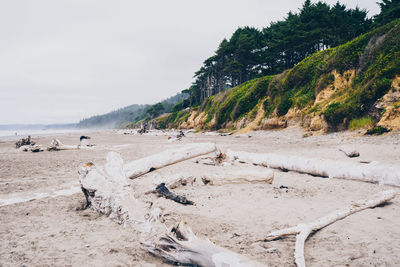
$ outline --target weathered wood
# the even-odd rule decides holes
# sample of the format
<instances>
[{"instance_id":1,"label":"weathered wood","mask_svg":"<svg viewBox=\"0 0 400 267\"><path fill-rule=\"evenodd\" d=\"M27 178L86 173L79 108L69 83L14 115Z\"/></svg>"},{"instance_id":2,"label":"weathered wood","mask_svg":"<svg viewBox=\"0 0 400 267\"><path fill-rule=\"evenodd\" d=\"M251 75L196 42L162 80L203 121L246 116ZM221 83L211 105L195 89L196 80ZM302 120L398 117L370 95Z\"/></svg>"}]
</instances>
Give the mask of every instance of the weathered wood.
<instances>
[{"instance_id":1,"label":"weathered wood","mask_svg":"<svg viewBox=\"0 0 400 267\"><path fill-rule=\"evenodd\" d=\"M31 139L31 136L26 137L28 138L22 138L15 143L16 148L19 148L23 146L28 146L33 145L31 146L35 145L35 141L34 143Z\"/></svg>"},{"instance_id":2,"label":"weathered wood","mask_svg":"<svg viewBox=\"0 0 400 267\"><path fill-rule=\"evenodd\" d=\"M155 175L151 181L152 185L146 186L145 194L156 193L154 186L164 182L169 189L175 189L182 186L203 186L205 185L216 186L228 184L244 184L248 183L253 184L271 184L274 179L274 174L272 170L262 167L252 167L231 166L227 167L218 167L205 173L198 172L194 174L188 175L183 173L171 175L161 176Z\"/></svg>"},{"instance_id":3,"label":"weathered wood","mask_svg":"<svg viewBox=\"0 0 400 267\"><path fill-rule=\"evenodd\" d=\"M96 166L92 163L87 163L79 167L79 179L82 189L89 204L96 211L106 215L113 220L120 224L128 226L144 234L144 238L149 241L143 244L150 252L167 260L181 264L190 264L200 266L262 266L260 263L253 262L245 257L218 246L207 240L197 238L188 227L178 226L173 232L169 233L164 238L166 226L162 223L162 218L161 209L152 206L140 201L134 197L133 191L123 169L123 161L119 154L114 152L110 152L107 157L107 164L103 167ZM155 235L164 237L159 239L154 239Z\"/></svg>"},{"instance_id":4,"label":"weathered wood","mask_svg":"<svg viewBox=\"0 0 400 267\"><path fill-rule=\"evenodd\" d=\"M163 196L168 199L170 199L178 203L185 205L193 205L194 203L186 198L185 196L181 196L174 193L169 190L165 185L165 183L161 183L156 187L156 191L159 195Z\"/></svg>"},{"instance_id":5,"label":"weathered wood","mask_svg":"<svg viewBox=\"0 0 400 267\"><path fill-rule=\"evenodd\" d=\"M396 166L392 166L375 163L373 164L363 164L355 162L301 157L297 156L286 156L269 153L265 154L252 153L240 151L234 151L228 150L226 154L229 160L242 162L284 170L294 171L323 177L348 179L374 183L385 184L389 185L400 186L400 168Z\"/></svg>"},{"instance_id":6,"label":"weathered wood","mask_svg":"<svg viewBox=\"0 0 400 267\"><path fill-rule=\"evenodd\" d=\"M20 147L19 146L19 150L26 152L32 152L37 153L35 152L40 152L44 151L44 148L40 146L35 144L36 145L24 145Z\"/></svg>"},{"instance_id":7,"label":"weathered wood","mask_svg":"<svg viewBox=\"0 0 400 267\"><path fill-rule=\"evenodd\" d=\"M51 143L47 148L48 151L70 150L88 149L92 149L92 146L88 146L87 143L86 139L82 139L80 144L78 145L66 145L62 143L59 139L53 139Z\"/></svg>"},{"instance_id":8,"label":"weathered wood","mask_svg":"<svg viewBox=\"0 0 400 267\"><path fill-rule=\"evenodd\" d=\"M242 255L230 251L216 245L207 239L199 239L185 223L181 222L177 227L173 227L170 232L163 236L155 243L143 243L144 247L152 254L174 264L195 266L210 267L224 267L265 266L265 265L251 260Z\"/></svg>"},{"instance_id":9,"label":"weathered wood","mask_svg":"<svg viewBox=\"0 0 400 267\"><path fill-rule=\"evenodd\" d=\"M370 199L358 201L343 209L332 212L327 215L320 218L312 222L305 224L298 224L297 226L288 228L281 230L275 231L270 233L265 237L264 241L270 241L274 240L290 235L297 235L296 237L295 254L294 254L297 266L302 267L307 266L305 265L304 250L304 245L306 240L311 233L319 230L329 225L350 215L368 208L372 208L378 206L391 200L395 198L396 194L394 191L390 190L388 191L383 191L377 194L372 196Z\"/></svg>"},{"instance_id":10,"label":"weathered wood","mask_svg":"<svg viewBox=\"0 0 400 267\"><path fill-rule=\"evenodd\" d=\"M360 154L357 150L345 148L346 147L341 147L343 148L339 148L339 151L343 152L345 155L351 158L355 157L359 157L360 155Z\"/></svg>"},{"instance_id":11,"label":"weathered wood","mask_svg":"<svg viewBox=\"0 0 400 267\"><path fill-rule=\"evenodd\" d=\"M128 225L141 232L149 232L157 230L161 225L153 224L161 219L161 210L138 200L134 197L134 193L123 171L123 161L119 154L114 152L110 152L107 157L107 164L103 167L98 167L91 163L87 163L79 167L79 179L82 189L86 191L85 196L94 210L98 212L106 215L120 224L124 225Z\"/></svg>"},{"instance_id":12,"label":"weathered wood","mask_svg":"<svg viewBox=\"0 0 400 267\"><path fill-rule=\"evenodd\" d=\"M215 151L215 145L210 143L196 143L192 144L189 144L179 148L167 150L160 153L156 154L130 162L124 165L124 169L126 176L132 179L154 170L182 161L195 157L207 154Z\"/></svg>"}]
</instances>

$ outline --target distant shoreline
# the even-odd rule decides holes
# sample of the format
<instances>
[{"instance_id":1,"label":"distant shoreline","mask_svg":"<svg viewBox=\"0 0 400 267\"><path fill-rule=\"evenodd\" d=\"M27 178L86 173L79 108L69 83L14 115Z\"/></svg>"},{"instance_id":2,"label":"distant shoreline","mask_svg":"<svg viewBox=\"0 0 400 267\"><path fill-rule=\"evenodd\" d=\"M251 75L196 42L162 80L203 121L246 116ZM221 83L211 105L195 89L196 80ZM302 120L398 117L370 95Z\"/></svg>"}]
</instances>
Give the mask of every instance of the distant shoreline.
<instances>
[{"instance_id":1,"label":"distant shoreline","mask_svg":"<svg viewBox=\"0 0 400 267\"><path fill-rule=\"evenodd\" d=\"M99 130L87 129L43 129L39 130L37 129L21 129L19 130L0 130L0 140L15 140L26 137L29 135L32 137L41 136L57 135L61 134L72 133L85 133L89 132L98 131ZM14 134L17 133L17 135Z\"/></svg>"}]
</instances>

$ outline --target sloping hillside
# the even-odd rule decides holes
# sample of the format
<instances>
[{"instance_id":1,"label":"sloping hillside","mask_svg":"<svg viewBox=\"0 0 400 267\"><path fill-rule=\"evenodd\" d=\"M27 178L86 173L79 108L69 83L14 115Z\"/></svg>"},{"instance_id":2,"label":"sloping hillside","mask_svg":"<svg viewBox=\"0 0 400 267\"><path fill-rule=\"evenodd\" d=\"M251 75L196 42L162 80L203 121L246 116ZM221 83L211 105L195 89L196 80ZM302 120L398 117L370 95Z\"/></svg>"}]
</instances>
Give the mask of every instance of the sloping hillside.
<instances>
[{"instance_id":1,"label":"sloping hillside","mask_svg":"<svg viewBox=\"0 0 400 267\"><path fill-rule=\"evenodd\" d=\"M400 79L400 19L378 28L343 45L318 52L308 57L289 70L277 75L264 77L252 80L208 98L198 107L177 111L160 117L155 120L161 128L170 127L209 129L227 129L231 130L248 129L266 129L286 127L290 123L298 123L309 130L325 132L340 130L348 128L371 127L377 125L396 129L400 127L400 91L399 87Z\"/></svg>"},{"instance_id":2,"label":"sloping hillside","mask_svg":"<svg viewBox=\"0 0 400 267\"><path fill-rule=\"evenodd\" d=\"M134 120L143 114L148 105L140 105L134 104L102 115L98 115L85 119L81 120L77 125L78 128L113 128L120 127L124 123Z\"/></svg>"},{"instance_id":3,"label":"sloping hillside","mask_svg":"<svg viewBox=\"0 0 400 267\"><path fill-rule=\"evenodd\" d=\"M102 115L98 115L85 119L81 120L77 125L78 128L115 128L134 127L138 122L142 121L146 121L157 117L161 114L171 111L175 104L184 99L187 98L187 94L179 93L153 105L141 105L135 104L110 112Z\"/></svg>"}]
</instances>

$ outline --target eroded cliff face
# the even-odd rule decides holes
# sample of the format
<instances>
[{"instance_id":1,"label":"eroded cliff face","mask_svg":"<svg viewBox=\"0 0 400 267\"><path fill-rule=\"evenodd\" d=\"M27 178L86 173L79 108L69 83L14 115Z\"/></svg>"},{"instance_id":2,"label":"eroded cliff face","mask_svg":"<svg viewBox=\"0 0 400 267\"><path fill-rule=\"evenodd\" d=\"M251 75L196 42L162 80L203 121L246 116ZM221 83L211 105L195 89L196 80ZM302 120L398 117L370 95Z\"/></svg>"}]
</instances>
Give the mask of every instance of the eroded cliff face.
<instances>
[{"instance_id":1,"label":"eroded cliff face","mask_svg":"<svg viewBox=\"0 0 400 267\"><path fill-rule=\"evenodd\" d=\"M380 119L377 125L392 129L400 129L400 76L396 76L392 83L390 91L386 94L380 99L379 99L375 105L377 108L382 110Z\"/></svg>"},{"instance_id":2,"label":"eroded cliff face","mask_svg":"<svg viewBox=\"0 0 400 267\"><path fill-rule=\"evenodd\" d=\"M234 130L239 133L243 133L255 130L272 130L281 129L295 125L303 127L311 135L325 134L331 130L325 116L321 111L326 109L333 103L341 102L346 97L346 93L352 89L353 83L356 76L356 70L352 69L341 73L335 70L331 72L333 80L317 93L313 103L303 108L294 107L290 108L286 114L282 116L277 115L277 106L270 112L266 111L261 100L251 111L237 120L226 122L223 127L219 128L228 131ZM378 116L376 125L385 127L392 130L400 130L400 76L396 76L392 81L390 90L374 104L374 108L378 111L378 115L371 114L371 116ZM217 114L211 114L205 110L194 110L188 109L183 114L184 120L177 124L173 125L174 128L187 129L197 129L202 130L217 129L216 125L217 121ZM344 126L341 130L345 129Z\"/></svg>"}]
</instances>

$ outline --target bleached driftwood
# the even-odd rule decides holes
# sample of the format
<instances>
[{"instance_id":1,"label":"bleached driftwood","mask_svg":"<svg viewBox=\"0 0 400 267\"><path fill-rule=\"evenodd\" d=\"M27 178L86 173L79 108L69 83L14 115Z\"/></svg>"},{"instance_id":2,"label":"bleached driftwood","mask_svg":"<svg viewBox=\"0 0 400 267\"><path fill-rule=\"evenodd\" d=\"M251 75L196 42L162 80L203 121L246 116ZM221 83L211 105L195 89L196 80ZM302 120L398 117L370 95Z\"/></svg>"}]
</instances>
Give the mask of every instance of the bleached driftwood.
<instances>
[{"instance_id":1,"label":"bleached driftwood","mask_svg":"<svg viewBox=\"0 0 400 267\"><path fill-rule=\"evenodd\" d=\"M76 145L66 145L62 143L59 139L53 139L51 143L47 148L48 151L52 151L67 150L73 150L86 149L90 149L93 147L91 146L86 145L86 139L82 144Z\"/></svg>"},{"instance_id":2,"label":"bleached driftwood","mask_svg":"<svg viewBox=\"0 0 400 267\"><path fill-rule=\"evenodd\" d=\"M91 163L87 163L79 167L79 181L86 198L88 202L94 210L100 213L105 214L112 219L123 225L128 225L142 232L148 232L156 229L157 224L152 223L161 220L161 210L157 208L153 208L148 204L140 201L136 199L128 181L123 171L123 161L119 154L114 152L110 152L107 157L107 164L103 167L98 167Z\"/></svg>"},{"instance_id":3,"label":"bleached driftwood","mask_svg":"<svg viewBox=\"0 0 400 267\"><path fill-rule=\"evenodd\" d=\"M214 170L204 173L200 173L189 175L183 174L165 175L161 176L155 175L151 181L152 185L146 185L147 190L144 190L145 194L153 193L157 193L153 187L163 182L170 189L175 189L184 186L195 186L214 185L237 184L272 184L274 177L273 171L269 169L257 167L248 168L235 166L230 166L228 167L219 167Z\"/></svg>"},{"instance_id":4,"label":"bleached driftwood","mask_svg":"<svg viewBox=\"0 0 400 267\"><path fill-rule=\"evenodd\" d=\"M172 263L177 263L181 265L199 266L206 267L232 267L265 266L265 265L251 260L242 255L230 251L224 248L218 246L206 239L199 239L186 224L182 222L176 227L172 228L170 232L159 239L157 243L144 243L145 248L152 254L165 260Z\"/></svg>"},{"instance_id":5,"label":"bleached driftwood","mask_svg":"<svg viewBox=\"0 0 400 267\"><path fill-rule=\"evenodd\" d=\"M110 152L107 157L107 164L103 167L98 167L91 163L86 163L79 168L79 181L87 199L95 211L105 214L112 219L120 224L128 226L145 234L147 240L152 240L155 235L165 235L165 226L162 222L161 210L138 200L134 196L128 180L123 169L123 161L119 154L114 152ZM191 230L181 225L174 229L175 237L170 233L163 237L157 242L149 241L143 244L150 252L167 260L181 264L189 264L206 267L211 266L261 266L261 264L251 261L243 256L230 251L214 244L208 240L204 240L196 237Z\"/></svg>"},{"instance_id":6,"label":"bleached driftwood","mask_svg":"<svg viewBox=\"0 0 400 267\"><path fill-rule=\"evenodd\" d=\"M211 173L201 174L201 179L204 184L216 185L231 184L243 184L247 183L254 184L271 184L274 178L274 174L272 170L267 169L255 168L236 168L232 166L228 169L216 170Z\"/></svg>"},{"instance_id":7,"label":"bleached driftwood","mask_svg":"<svg viewBox=\"0 0 400 267\"><path fill-rule=\"evenodd\" d=\"M312 222L305 224L298 224L297 226L288 228L281 230L269 233L263 241L269 241L281 238L285 236L292 235L296 235L295 255L295 262L298 267L305 267L304 248L305 242L308 237L311 233L319 230L327 226L352 214L365 209L375 207L387 202L395 198L396 194L394 191L391 190L387 191L383 191L377 194L372 196L371 199L363 200L358 201L343 209L335 211L331 213Z\"/></svg>"},{"instance_id":8,"label":"bleached driftwood","mask_svg":"<svg viewBox=\"0 0 400 267\"><path fill-rule=\"evenodd\" d=\"M226 154L229 160L234 160L272 168L294 171L323 177L349 179L389 185L400 186L400 168L395 166L390 166L376 163L367 165L360 163L345 161L310 158L295 156L286 156L268 153L264 154L252 153L240 151L234 151L228 150Z\"/></svg>"},{"instance_id":9,"label":"bleached driftwood","mask_svg":"<svg viewBox=\"0 0 400 267\"><path fill-rule=\"evenodd\" d=\"M214 156L201 158L196 160L195 162L200 164L216 166L221 166L226 165L225 163L226 158L226 154L218 150L217 150Z\"/></svg>"},{"instance_id":10,"label":"bleached driftwood","mask_svg":"<svg viewBox=\"0 0 400 267\"><path fill-rule=\"evenodd\" d=\"M130 162L124 165L124 169L126 176L132 179L149 172L175 163L195 157L207 154L215 151L215 145L210 143L196 143L192 144L188 144L183 147L169 150Z\"/></svg>"},{"instance_id":11,"label":"bleached driftwood","mask_svg":"<svg viewBox=\"0 0 400 267\"><path fill-rule=\"evenodd\" d=\"M26 152L40 152L44 151L44 148L40 146L35 144L36 145L24 145L19 147L19 150Z\"/></svg>"}]
</instances>

